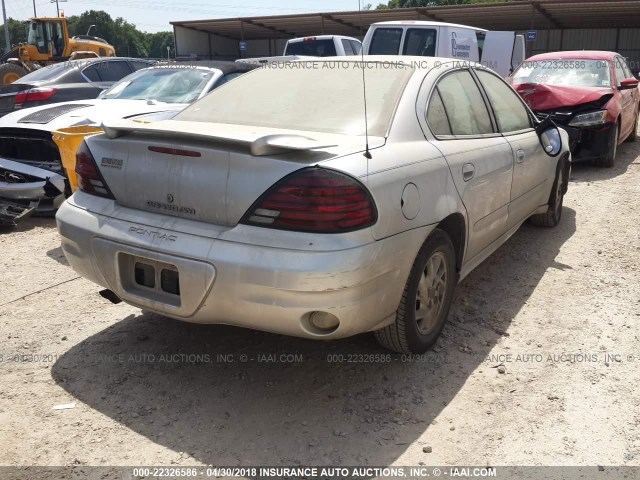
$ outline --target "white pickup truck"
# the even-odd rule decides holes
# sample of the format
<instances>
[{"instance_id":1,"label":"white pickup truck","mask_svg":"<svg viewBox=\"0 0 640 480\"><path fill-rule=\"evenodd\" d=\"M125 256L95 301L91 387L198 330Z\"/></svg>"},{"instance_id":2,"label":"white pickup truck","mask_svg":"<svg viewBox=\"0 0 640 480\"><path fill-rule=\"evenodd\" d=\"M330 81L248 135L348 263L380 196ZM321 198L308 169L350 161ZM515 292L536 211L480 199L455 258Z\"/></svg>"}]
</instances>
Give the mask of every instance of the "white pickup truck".
<instances>
[{"instance_id":1,"label":"white pickup truck","mask_svg":"<svg viewBox=\"0 0 640 480\"><path fill-rule=\"evenodd\" d=\"M239 62L256 63L278 62L292 60L305 59L315 57L348 56L357 55L361 53L362 44L358 39L351 37L336 35L320 35L316 36L296 38L288 40L285 46L283 56L249 58L237 60Z\"/></svg>"},{"instance_id":2,"label":"white pickup truck","mask_svg":"<svg viewBox=\"0 0 640 480\"><path fill-rule=\"evenodd\" d=\"M372 24L368 30L363 42L363 47L365 55L405 55L452 58L464 61L479 62L506 77L525 60L525 40L523 35L519 35L512 31L490 31L468 26L441 22L421 21L391 21Z\"/></svg>"},{"instance_id":3,"label":"white pickup truck","mask_svg":"<svg viewBox=\"0 0 640 480\"><path fill-rule=\"evenodd\" d=\"M321 35L319 36L297 38L288 40L283 55L287 56L291 55L320 57L335 56L344 56L359 55L362 47L361 43L358 39L351 37L335 35Z\"/></svg>"}]
</instances>

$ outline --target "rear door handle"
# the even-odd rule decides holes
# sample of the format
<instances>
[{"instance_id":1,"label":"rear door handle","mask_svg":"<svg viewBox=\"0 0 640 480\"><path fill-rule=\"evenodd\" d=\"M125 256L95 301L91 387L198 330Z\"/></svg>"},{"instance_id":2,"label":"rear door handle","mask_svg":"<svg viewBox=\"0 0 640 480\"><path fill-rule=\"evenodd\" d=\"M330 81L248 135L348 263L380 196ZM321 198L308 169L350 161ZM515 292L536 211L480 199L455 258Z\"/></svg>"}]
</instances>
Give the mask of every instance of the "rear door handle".
<instances>
[{"instance_id":1,"label":"rear door handle","mask_svg":"<svg viewBox=\"0 0 640 480\"><path fill-rule=\"evenodd\" d=\"M474 177L475 173L475 168L473 164L469 163L463 165L462 170L463 179L465 182L470 180Z\"/></svg>"},{"instance_id":2,"label":"rear door handle","mask_svg":"<svg viewBox=\"0 0 640 480\"><path fill-rule=\"evenodd\" d=\"M516 151L516 162L519 163L523 163L525 159L525 151L521 149Z\"/></svg>"}]
</instances>

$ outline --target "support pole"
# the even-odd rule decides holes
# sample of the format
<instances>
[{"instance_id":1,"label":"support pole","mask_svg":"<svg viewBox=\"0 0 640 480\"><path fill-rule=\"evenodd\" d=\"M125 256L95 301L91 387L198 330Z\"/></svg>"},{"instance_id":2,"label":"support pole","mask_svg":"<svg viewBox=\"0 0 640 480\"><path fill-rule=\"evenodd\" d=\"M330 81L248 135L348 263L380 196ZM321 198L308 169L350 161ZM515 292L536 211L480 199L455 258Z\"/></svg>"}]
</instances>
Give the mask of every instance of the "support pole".
<instances>
[{"instance_id":1,"label":"support pole","mask_svg":"<svg viewBox=\"0 0 640 480\"><path fill-rule=\"evenodd\" d=\"M2 9L4 26L5 46L5 53L8 53L11 49L10 39L9 32L9 27L7 21L6 13L5 0L1 0L2 5Z\"/></svg>"}]
</instances>

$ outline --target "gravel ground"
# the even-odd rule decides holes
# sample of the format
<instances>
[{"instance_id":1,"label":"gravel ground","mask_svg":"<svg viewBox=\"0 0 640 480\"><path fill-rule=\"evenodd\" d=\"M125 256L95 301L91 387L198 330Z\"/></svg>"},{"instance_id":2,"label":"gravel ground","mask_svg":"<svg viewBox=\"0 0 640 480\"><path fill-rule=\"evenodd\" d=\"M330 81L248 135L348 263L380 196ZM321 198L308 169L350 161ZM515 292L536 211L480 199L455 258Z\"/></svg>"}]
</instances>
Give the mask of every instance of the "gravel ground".
<instances>
[{"instance_id":1,"label":"gravel ground","mask_svg":"<svg viewBox=\"0 0 640 480\"><path fill-rule=\"evenodd\" d=\"M560 226L547 230L526 225L459 286L450 319L433 352L419 359L386 354L368 334L337 342L321 343L229 327L190 325L148 314L125 304L113 305L98 297L98 287L76 276L64 260L53 219L30 219L16 229L0 231L0 384L0 465L328 465L581 465L640 465L640 351L638 342L640 314L640 209L640 143L622 145L613 170L575 164ZM51 410L54 405L75 403L75 409Z\"/></svg>"}]
</instances>

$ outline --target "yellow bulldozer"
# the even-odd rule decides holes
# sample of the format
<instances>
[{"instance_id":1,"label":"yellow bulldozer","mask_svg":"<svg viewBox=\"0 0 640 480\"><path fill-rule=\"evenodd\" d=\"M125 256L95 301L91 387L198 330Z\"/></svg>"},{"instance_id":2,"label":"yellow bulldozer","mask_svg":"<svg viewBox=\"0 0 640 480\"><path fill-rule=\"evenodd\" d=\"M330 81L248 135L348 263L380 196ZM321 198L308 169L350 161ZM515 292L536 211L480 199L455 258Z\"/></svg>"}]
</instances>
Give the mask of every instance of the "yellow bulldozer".
<instances>
[{"instance_id":1,"label":"yellow bulldozer","mask_svg":"<svg viewBox=\"0 0 640 480\"><path fill-rule=\"evenodd\" d=\"M97 57L110 57L115 56L115 49L104 39L89 35L90 31L85 35L69 36L66 17L54 17L52 18L34 18L27 22L28 26L27 42L19 45L4 55L0 57L0 85L6 85L12 83L27 73L51 64L69 60Z\"/></svg>"}]
</instances>

